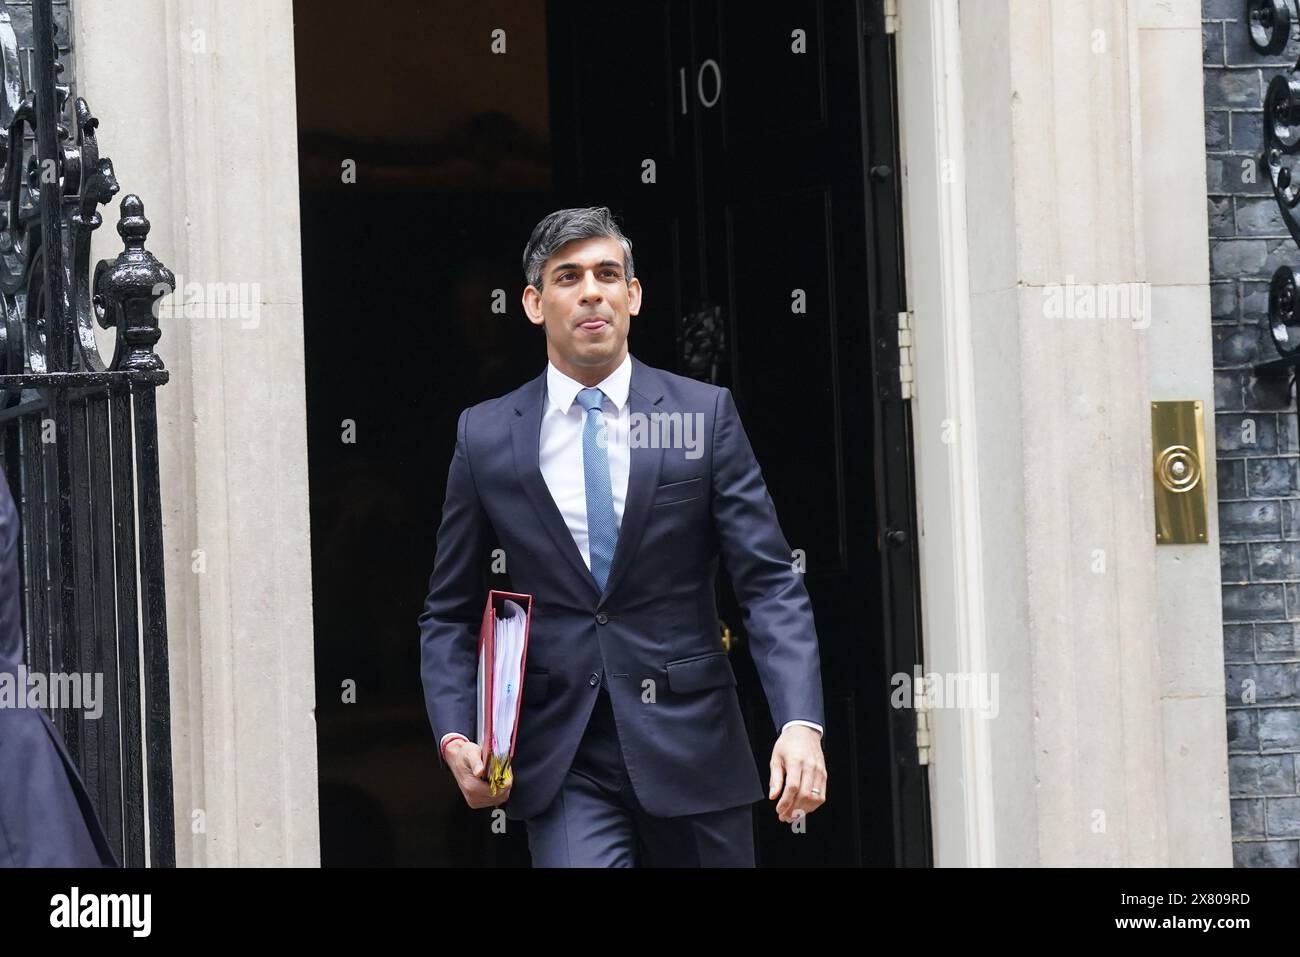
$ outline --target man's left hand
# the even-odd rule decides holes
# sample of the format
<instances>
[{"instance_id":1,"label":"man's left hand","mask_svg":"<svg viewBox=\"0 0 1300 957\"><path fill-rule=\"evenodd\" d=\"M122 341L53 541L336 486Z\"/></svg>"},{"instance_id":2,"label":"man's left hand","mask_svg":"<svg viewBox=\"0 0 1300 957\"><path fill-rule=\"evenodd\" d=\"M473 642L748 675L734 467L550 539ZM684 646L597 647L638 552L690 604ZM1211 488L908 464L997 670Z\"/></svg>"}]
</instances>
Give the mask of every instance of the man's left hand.
<instances>
[{"instance_id":1,"label":"man's left hand","mask_svg":"<svg viewBox=\"0 0 1300 957\"><path fill-rule=\"evenodd\" d=\"M774 747L770 764L769 801L781 796L775 808L780 821L788 823L815 810L825 802L827 794L827 773L821 746L821 733L804 725L792 725L781 734Z\"/></svg>"}]
</instances>

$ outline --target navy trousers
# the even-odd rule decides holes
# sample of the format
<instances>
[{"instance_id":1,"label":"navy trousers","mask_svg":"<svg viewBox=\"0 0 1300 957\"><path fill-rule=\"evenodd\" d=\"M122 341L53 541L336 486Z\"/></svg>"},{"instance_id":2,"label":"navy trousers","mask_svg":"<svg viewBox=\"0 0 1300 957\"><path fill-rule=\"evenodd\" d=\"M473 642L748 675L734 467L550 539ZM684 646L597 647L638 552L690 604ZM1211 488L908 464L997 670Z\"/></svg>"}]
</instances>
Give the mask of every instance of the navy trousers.
<instances>
[{"instance_id":1,"label":"navy trousers","mask_svg":"<svg viewBox=\"0 0 1300 957\"><path fill-rule=\"evenodd\" d=\"M603 681L593 711L573 763L554 801L543 812L525 821L533 867L755 867L751 804L706 813L673 817L656 817L648 814L637 800L625 768L609 696Z\"/></svg>"}]
</instances>

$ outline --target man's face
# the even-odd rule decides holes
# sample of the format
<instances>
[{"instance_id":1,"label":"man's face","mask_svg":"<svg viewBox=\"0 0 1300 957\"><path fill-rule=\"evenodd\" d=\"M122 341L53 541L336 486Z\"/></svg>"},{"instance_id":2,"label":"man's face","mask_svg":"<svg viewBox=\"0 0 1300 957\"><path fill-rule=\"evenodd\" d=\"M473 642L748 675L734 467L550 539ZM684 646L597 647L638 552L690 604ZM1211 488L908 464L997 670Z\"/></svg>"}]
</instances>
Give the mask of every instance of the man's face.
<instances>
[{"instance_id":1,"label":"man's face","mask_svg":"<svg viewBox=\"0 0 1300 957\"><path fill-rule=\"evenodd\" d=\"M578 380L593 379L593 385L619 365L626 354L630 317L640 312L641 290L639 280L625 281L622 245L612 238L598 237L570 242L558 250L542 267L542 292L530 284L523 293L523 304L530 321L545 328L549 359L563 372Z\"/></svg>"}]
</instances>

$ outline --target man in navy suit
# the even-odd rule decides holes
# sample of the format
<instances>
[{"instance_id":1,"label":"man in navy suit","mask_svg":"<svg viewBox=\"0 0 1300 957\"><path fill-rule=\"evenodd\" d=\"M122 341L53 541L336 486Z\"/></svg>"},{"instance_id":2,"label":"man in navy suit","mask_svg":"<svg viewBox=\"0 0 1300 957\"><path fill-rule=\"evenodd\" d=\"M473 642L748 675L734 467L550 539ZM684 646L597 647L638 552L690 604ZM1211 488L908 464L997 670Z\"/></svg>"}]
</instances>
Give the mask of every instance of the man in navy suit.
<instances>
[{"instance_id":1,"label":"man in navy suit","mask_svg":"<svg viewBox=\"0 0 1300 957\"><path fill-rule=\"evenodd\" d=\"M59 734L44 712L35 706L7 706L27 701L27 688L19 683L23 648L17 556L19 517L6 478L0 473L0 680L7 689L0 703L0 867L111 867L118 866L77 770Z\"/></svg>"},{"instance_id":2,"label":"man in navy suit","mask_svg":"<svg viewBox=\"0 0 1300 957\"><path fill-rule=\"evenodd\" d=\"M782 822L792 822L825 803L827 775L821 745L824 721L818 646L810 601L729 390L646 366L628 353L629 320L642 306L629 243L605 207L554 211L536 226L524 252L525 314L546 332L548 369L517 390L461 412L429 592L419 619L425 701L440 753L472 808L503 804L507 818L525 821L534 866L753 866L752 804L764 795L739 708L731 662L720 646L713 580L721 557L742 607L752 655L780 735L771 754L768 796ZM534 597L511 788L490 795L479 746L468 738L476 727L477 638L494 544L500 546L513 589Z\"/></svg>"}]
</instances>

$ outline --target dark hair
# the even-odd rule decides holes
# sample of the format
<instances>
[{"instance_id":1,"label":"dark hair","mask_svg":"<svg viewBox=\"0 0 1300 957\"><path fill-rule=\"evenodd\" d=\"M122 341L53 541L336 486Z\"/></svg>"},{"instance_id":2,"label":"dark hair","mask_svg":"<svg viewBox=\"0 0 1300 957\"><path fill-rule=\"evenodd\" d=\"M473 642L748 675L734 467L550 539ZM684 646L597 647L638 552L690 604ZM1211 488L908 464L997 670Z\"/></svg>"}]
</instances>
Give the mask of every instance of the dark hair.
<instances>
[{"instance_id":1,"label":"dark hair","mask_svg":"<svg viewBox=\"0 0 1300 957\"><path fill-rule=\"evenodd\" d=\"M543 284L542 268L548 259L569 242L597 237L607 237L619 241L623 248L625 281L630 282L634 277L632 244L616 224L608 207L558 209L544 217L534 228L524 251L522 264L526 282L541 291Z\"/></svg>"}]
</instances>

